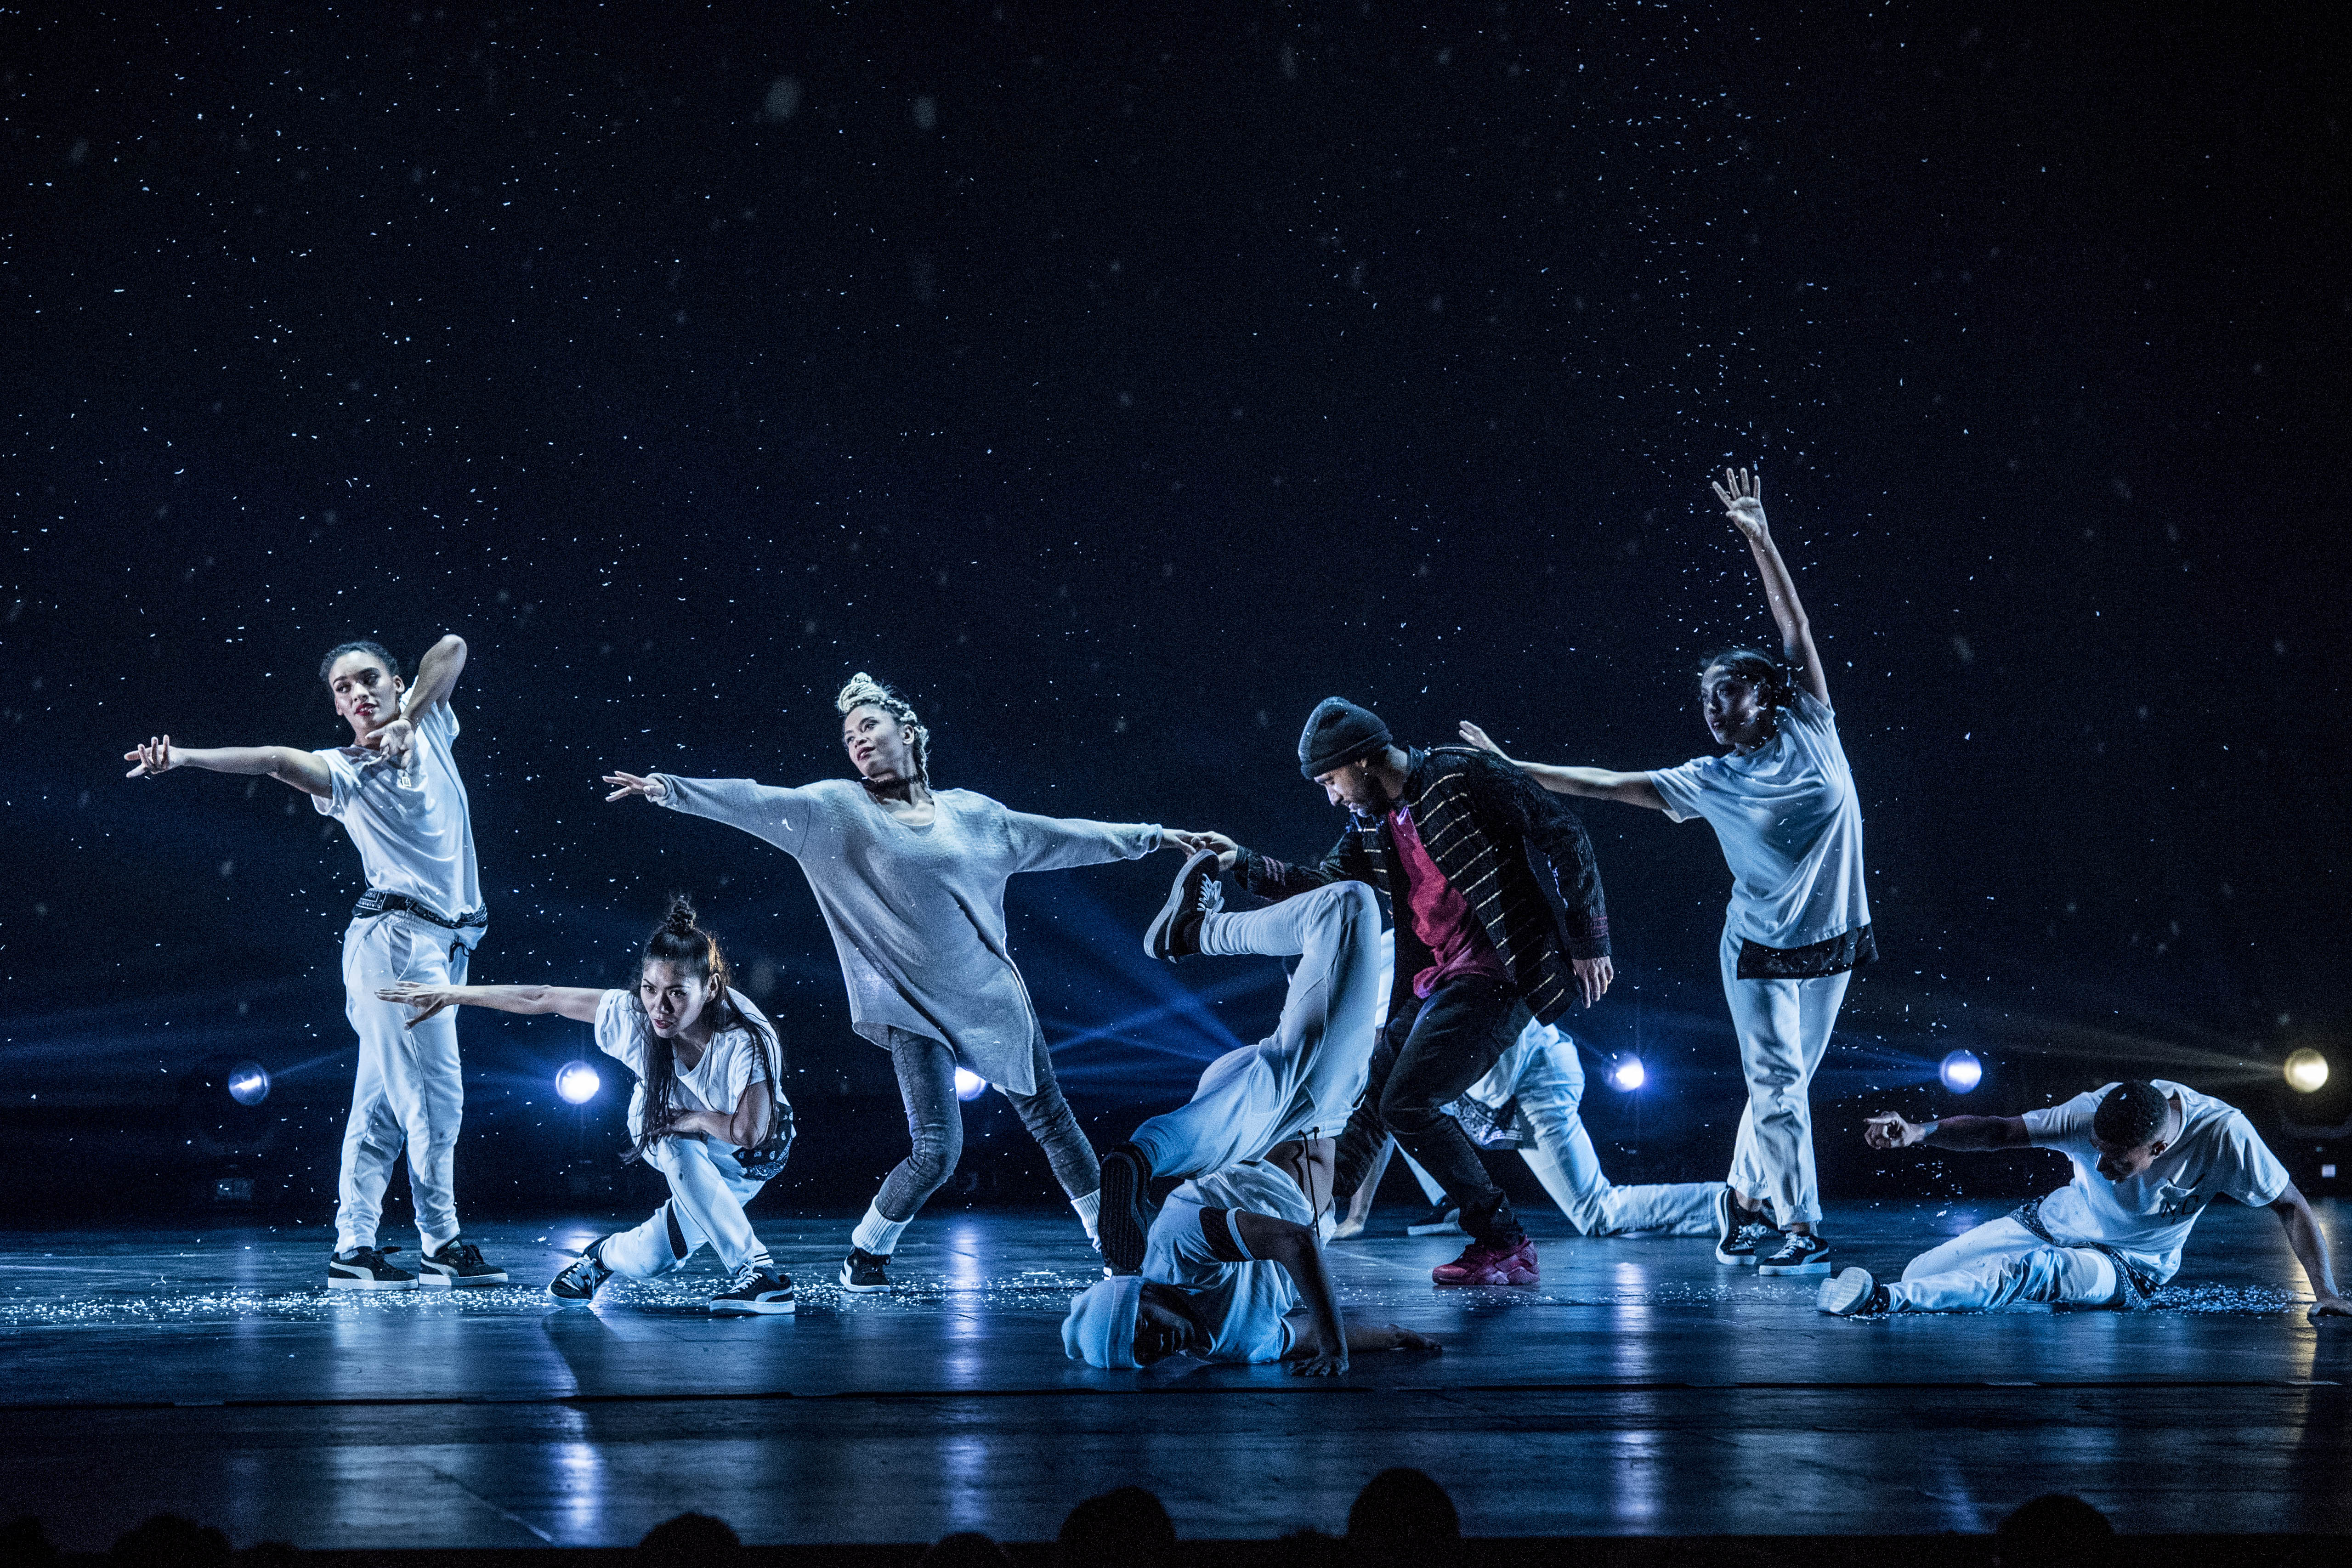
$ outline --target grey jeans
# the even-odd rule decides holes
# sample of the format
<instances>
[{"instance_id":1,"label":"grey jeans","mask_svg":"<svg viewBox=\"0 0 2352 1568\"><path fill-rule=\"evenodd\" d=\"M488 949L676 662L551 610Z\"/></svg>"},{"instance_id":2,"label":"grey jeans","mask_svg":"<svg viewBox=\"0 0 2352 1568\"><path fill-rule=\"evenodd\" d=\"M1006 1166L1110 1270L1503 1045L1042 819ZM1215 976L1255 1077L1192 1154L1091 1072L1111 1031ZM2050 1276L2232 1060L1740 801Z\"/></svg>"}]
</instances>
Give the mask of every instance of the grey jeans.
<instances>
[{"instance_id":1,"label":"grey jeans","mask_svg":"<svg viewBox=\"0 0 2352 1568\"><path fill-rule=\"evenodd\" d=\"M906 1107L912 1149L887 1176L875 1202L884 1218L895 1223L908 1220L955 1170L963 1143L961 1107L954 1088L955 1058L949 1047L938 1039L891 1028L888 1047ZM1066 1193L1075 1199L1097 1191L1101 1182L1097 1156L1057 1085L1041 1033L1031 1041L1036 1092L1027 1096L1003 1091L1046 1155L1054 1174Z\"/></svg>"}]
</instances>

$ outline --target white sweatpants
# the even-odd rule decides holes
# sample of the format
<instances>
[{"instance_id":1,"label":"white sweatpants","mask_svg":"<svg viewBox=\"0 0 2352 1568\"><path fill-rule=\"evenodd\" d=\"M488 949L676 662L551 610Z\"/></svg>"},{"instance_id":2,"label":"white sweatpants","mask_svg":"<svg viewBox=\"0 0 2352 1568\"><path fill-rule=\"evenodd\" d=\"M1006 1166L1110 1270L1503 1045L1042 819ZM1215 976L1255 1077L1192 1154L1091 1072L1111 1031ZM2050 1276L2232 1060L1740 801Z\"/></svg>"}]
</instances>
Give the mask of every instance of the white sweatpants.
<instances>
[{"instance_id":1,"label":"white sweatpants","mask_svg":"<svg viewBox=\"0 0 2352 1568\"><path fill-rule=\"evenodd\" d=\"M1607 1179L1580 1112L1585 1080L1580 1056L1574 1040L1563 1035L1529 1052L1510 1092L1537 1136L1537 1145L1519 1153L1565 1216L1586 1236L1603 1236L1639 1231L1659 1231L1681 1235L1712 1234L1714 1198L1721 1184L1714 1182L1618 1186Z\"/></svg>"},{"instance_id":2,"label":"white sweatpants","mask_svg":"<svg viewBox=\"0 0 2352 1568\"><path fill-rule=\"evenodd\" d=\"M384 1190L404 1144L419 1234L426 1251L439 1250L460 1233L453 1187L453 1159L464 1103L455 1008L408 1029L409 1009L377 998L376 989L402 980L434 987L465 984L470 948L482 939L481 926L458 934L401 911L355 919L346 929L342 953L347 1017L359 1039L359 1059L352 1106L342 1146L339 1178L338 1250L376 1244Z\"/></svg>"},{"instance_id":3,"label":"white sweatpants","mask_svg":"<svg viewBox=\"0 0 2352 1568\"><path fill-rule=\"evenodd\" d=\"M1199 1176L1260 1155L1276 1145L1293 1138L1338 1137L1367 1086L1381 986L1378 897L1367 883L1337 882L1254 912L1206 915L1199 937L1202 955L1297 956L1276 1031L1261 1042L1228 1052L1208 1066L1189 1104L1142 1123L1131 1139L1149 1157L1154 1176Z\"/></svg>"},{"instance_id":4,"label":"white sweatpants","mask_svg":"<svg viewBox=\"0 0 2352 1568\"><path fill-rule=\"evenodd\" d=\"M1887 1285L1894 1309L1929 1312L1981 1312L2021 1302L2103 1306L2116 1304L2124 1285L2113 1260L2096 1249L2054 1247L2010 1216L1985 1223L1911 1260L1899 1281Z\"/></svg>"},{"instance_id":5,"label":"white sweatpants","mask_svg":"<svg viewBox=\"0 0 2352 1568\"><path fill-rule=\"evenodd\" d=\"M1736 975L1740 942L1727 926L1720 947L1721 972L1749 1098L1738 1128L1728 1185L1753 1207L1769 1199L1780 1227L1821 1220L1809 1099L1810 1083L1825 1052L1851 973L1801 979L1741 979Z\"/></svg>"},{"instance_id":6,"label":"white sweatpants","mask_svg":"<svg viewBox=\"0 0 2352 1568\"><path fill-rule=\"evenodd\" d=\"M605 1265L625 1277L645 1280L683 1265L703 1243L710 1244L722 1268L730 1273L747 1263L772 1265L771 1256L756 1236L743 1207L765 1184L744 1175L731 1150L693 1139L668 1138L656 1144L646 1161L668 1178L671 1196L645 1223L606 1239L598 1253Z\"/></svg>"}]
</instances>

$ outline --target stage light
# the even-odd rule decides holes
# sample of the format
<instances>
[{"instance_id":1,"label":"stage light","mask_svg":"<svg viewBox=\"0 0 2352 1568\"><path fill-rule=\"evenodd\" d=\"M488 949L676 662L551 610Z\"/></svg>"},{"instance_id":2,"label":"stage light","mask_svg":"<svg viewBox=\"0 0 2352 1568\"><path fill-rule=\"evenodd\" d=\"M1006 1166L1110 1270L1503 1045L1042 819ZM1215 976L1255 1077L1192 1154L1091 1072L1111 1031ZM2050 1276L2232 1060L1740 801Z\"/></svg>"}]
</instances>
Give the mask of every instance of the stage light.
<instances>
[{"instance_id":1,"label":"stage light","mask_svg":"<svg viewBox=\"0 0 2352 1568\"><path fill-rule=\"evenodd\" d=\"M2284 1069L2285 1080L2292 1089L2304 1093L2315 1092L2325 1085L2329 1076L2329 1066L2324 1056L2315 1049L2304 1048L2292 1052L2286 1059Z\"/></svg>"},{"instance_id":2,"label":"stage light","mask_svg":"<svg viewBox=\"0 0 2352 1568\"><path fill-rule=\"evenodd\" d=\"M954 1083L956 1095L960 1101L970 1101L978 1097L987 1087L986 1081L976 1074L961 1067L954 1069Z\"/></svg>"},{"instance_id":3,"label":"stage light","mask_svg":"<svg viewBox=\"0 0 2352 1568\"><path fill-rule=\"evenodd\" d=\"M1630 1092L1641 1089L1646 1082L1646 1070L1638 1056L1628 1053L1613 1058L1607 1072L1611 1082L1620 1091Z\"/></svg>"},{"instance_id":4,"label":"stage light","mask_svg":"<svg viewBox=\"0 0 2352 1568\"><path fill-rule=\"evenodd\" d=\"M1951 1051L1943 1058L1939 1067L1939 1076L1945 1087L1955 1094L1966 1094L1974 1090L1982 1080L1983 1064L1972 1051L1961 1049Z\"/></svg>"},{"instance_id":5,"label":"stage light","mask_svg":"<svg viewBox=\"0 0 2352 1568\"><path fill-rule=\"evenodd\" d=\"M228 1093L238 1103L248 1106L258 1104L267 1098L271 1087L269 1074L257 1061L247 1061L237 1063L229 1072L226 1084Z\"/></svg>"},{"instance_id":6,"label":"stage light","mask_svg":"<svg viewBox=\"0 0 2352 1568\"><path fill-rule=\"evenodd\" d=\"M557 1092L566 1103L576 1105L584 1104L597 1094L601 1087L601 1079L595 1069L585 1061L574 1061L564 1065L556 1074L555 1084Z\"/></svg>"}]
</instances>

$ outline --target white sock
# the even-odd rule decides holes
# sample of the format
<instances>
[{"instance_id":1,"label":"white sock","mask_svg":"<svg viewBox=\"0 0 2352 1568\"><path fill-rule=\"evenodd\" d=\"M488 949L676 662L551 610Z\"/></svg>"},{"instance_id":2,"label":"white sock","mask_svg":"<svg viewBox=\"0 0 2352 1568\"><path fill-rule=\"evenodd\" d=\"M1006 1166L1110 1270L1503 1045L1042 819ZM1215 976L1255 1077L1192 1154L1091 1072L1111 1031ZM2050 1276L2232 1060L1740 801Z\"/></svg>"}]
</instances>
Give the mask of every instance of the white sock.
<instances>
[{"instance_id":1,"label":"white sock","mask_svg":"<svg viewBox=\"0 0 2352 1568\"><path fill-rule=\"evenodd\" d=\"M851 1239L853 1246L873 1257L887 1258L893 1255L897 1240L907 1227L908 1220L894 1221L886 1218L872 1203L853 1232Z\"/></svg>"},{"instance_id":2,"label":"white sock","mask_svg":"<svg viewBox=\"0 0 2352 1568\"><path fill-rule=\"evenodd\" d=\"M1080 1218L1091 1245L1100 1249L1097 1219L1100 1194L1098 1190L1070 1199L1070 1204Z\"/></svg>"}]
</instances>

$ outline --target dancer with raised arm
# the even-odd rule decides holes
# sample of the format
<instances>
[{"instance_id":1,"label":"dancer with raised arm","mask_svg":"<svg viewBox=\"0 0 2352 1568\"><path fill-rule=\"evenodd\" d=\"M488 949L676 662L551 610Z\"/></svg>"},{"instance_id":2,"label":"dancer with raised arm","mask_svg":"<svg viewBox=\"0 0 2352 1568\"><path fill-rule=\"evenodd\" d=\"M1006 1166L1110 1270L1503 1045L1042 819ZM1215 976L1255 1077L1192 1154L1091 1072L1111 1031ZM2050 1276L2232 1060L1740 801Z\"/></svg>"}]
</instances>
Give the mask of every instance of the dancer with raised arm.
<instances>
[{"instance_id":1,"label":"dancer with raised arm","mask_svg":"<svg viewBox=\"0 0 2352 1568\"><path fill-rule=\"evenodd\" d=\"M2217 1197L2273 1212L2314 1294L2310 1317L2352 1315L2334 1280L2327 1244L2307 1201L2242 1111L2179 1083L2158 1080L2115 1082L2020 1116L1952 1116L1916 1123L1888 1113L1868 1118L1864 1137L1872 1149L1996 1150L2045 1148L2066 1155L2074 1166L2072 1183L1912 1259L1896 1281L1882 1281L1863 1268L1847 1268L1820 1287L1820 1311L1840 1316L1894 1312L1981 1312L2020 1303L2132 1309L2150 1305L2154 1291L2174 1277L2194 1221Z\"/></svg>"},{"instance_id":2,"label":"dancer with raised arm","mask_svg":"<svg viewBox=\"0 0 2352 1568\"><path fill-rule=\"evenodd\" d=\"M1404 750L1372 711L1335 695L1314 708L1298 743L1299 771L1351 817L1338 843L1315 866L1286 864L1212 834L1223 867L1244 892L1279 901L1313 894L1338 882L1366 882L1390 899L1398 947L1388 1022L1373 1048L1365 1096L1339 1141L1334 1196L1349 1200L1391 1134L1443 1184L1471 1239L1459 1258L1432 1270L1439 1284L1533 1285L1539 1278L1536 1249L1460 1124L1441 1109L1491 1069L1531 1016L1552 1022L1580 998L1589 1006L1603 995L1613 975L1600 873L1581 821L1514 769L1468 747Z\"/></svg>"},{"instance_id":3,"label":"dancer with raised arm","mask_svg":"<svg viewBox=\"0 0 2352 1568\"><path fill-rule=\"evenodd\" d=\"M714 1314L790 1314L795 1311L793 1285L758 1239L743 1207L782 1167L793 1134L793 1113L781 1085L782 1061L777 1031L754 1003L730 986L730 971L716 937L699 925L691 903L679 896L645 944L634 989L530 986L397 984L378 992L384 1001L418 1009L407 1027L415 1029L454 1006L469 1005L524 1015L552 1014L593 1025L596 1046L625 1065L636 1079L627 1114L632 1153L666 1176L671 1195L644 1224L593 1241L549 1286L550 1293L569 1305L586 1305L612 1275L641 1281L677 1269L708 1242L730 1279L708 1303Z\"/></svg>"},{"instance_id":4,"label":"dancer with raised arm","mask_svg":"<svg viewBox=\"0 0 2352 1568\"><path fill-rule=\"evenodd\" d=\"M467 798L451 750L460 727L448 699L468 656L466 643L455 634L445 636L419 660L415 685L404 684L396 659L378 643L356 640L329 650L319 671L352 735L351 745L312 751L278 746L191 749L162 735L125 754L132 777L154 778L178 768L274 778L310 797L316 810L341 822L360 851L369 886L345 932L341 956L347 1016L359 1040L358 1071L341 1160L336 1246L327 1268L331 1289L378 1290L501 1284L508 1276L461 1238L454 1194L454 1150L463 1112L462 1071L454 1019L410 1031L400 1009L379 999L379 989L400 982L462 984L469 957L486 930ZM404 1143L423 1254L418 1273L394 1266L378 1243L383 1196Z\"/></svg>"},{"instance_id":5,"label":"dancer with raised arm","mask_svg":"<svg viewBox=\"0 0 2352 1568\"><path fill-rule=\"evenodd\" d=\"M1704 661L1699 682L1702 716L1724 754L1648 772L1519 763L1547 790L1660 810L1676 822L1701 817L1713 825L1735 880L1719 950L1721 971L1748 1092L1717 1220L1718 1261L1773 1274L1829 1273L1831 1245L1821 1235L1809 1093L1853 968L1876 957L1864 875L1862 818L1820 658L1791 575L1769 533L1756 477L1730 469L1714 491L1753 555L1782 644L1779 659L1754 648L1730 648ZM1462 725L1464 737L1502 758L1503 752L1475 724Z\"/></svg>"},{"instance_id":6,"label":"dancer with raised arm","mask_svg":"<svg viewBox=\"0 0 2352 1568\"><path fill-rule=\"evenodd\" d=\"M667 774L608 774L612 801L635 797L741 829L793 856L807 878L836 945L856 1032L889 1051L907 1110L913 1149L889 1174L852 1235L839 1280L848 1292L884 1292L896 1241L926 1199L953 1174L963 1132L953 1075L959 1063L1006 1094L1042 1148L1092 1242L1101 1179L1096 1155L1056 1084L1041 1026L1007 947L1003 897L1010 875L1141 857L1161 847L1192 852L1207 846L1202 837L1147 824L1116 824L1023 814L968 789L934 790L929 772L929 732L905 699L861 672L837 694L844 745L857 777L782 789L746 779L688 779Z\"/></svg>"}]
</instances>

